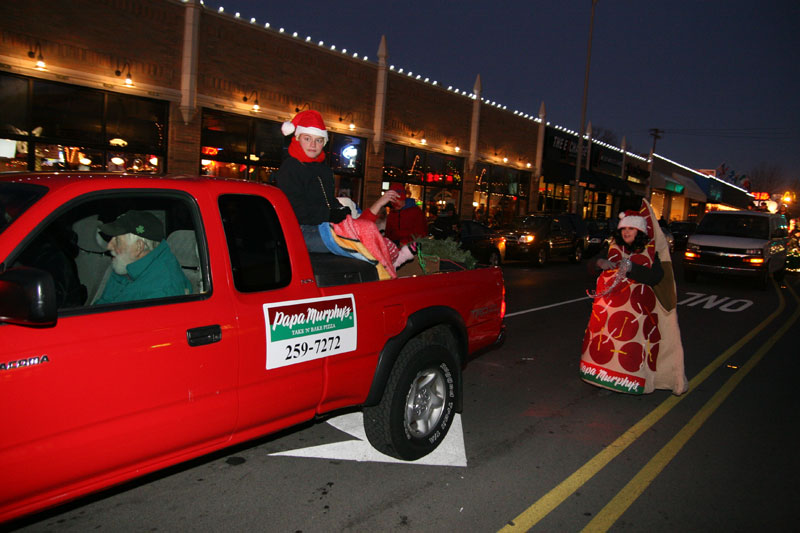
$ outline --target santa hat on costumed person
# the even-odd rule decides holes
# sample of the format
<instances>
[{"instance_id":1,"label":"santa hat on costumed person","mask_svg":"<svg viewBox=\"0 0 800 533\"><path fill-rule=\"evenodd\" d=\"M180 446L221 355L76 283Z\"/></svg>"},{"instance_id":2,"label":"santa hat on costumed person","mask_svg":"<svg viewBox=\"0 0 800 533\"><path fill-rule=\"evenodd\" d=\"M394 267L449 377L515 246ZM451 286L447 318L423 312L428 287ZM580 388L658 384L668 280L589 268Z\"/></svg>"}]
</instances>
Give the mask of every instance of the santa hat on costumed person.
<instances>
[{"instance_id":1,"label":"santa hat on costumed person","mask_svg":"<svg viewBox=\"0 0 800 533\"><path fill-rule=\"evenodd\" d=\"M296 137L304 133L325 138L327 143L328 135L324 121L320 113L314 110L306 110L297 113L291 121L283 122L281 129L282 133L287 136L292 134Z\"/></svg>"},{"instance_id":2,"label":"santa hat on costumed person","mask_svg":"<svg viewBox=\"0 0 800 533\"><path fill-rule=\"evenodd\" d=\"M644 217L640 213L639 211L633 210L627 210L619 214L620 221L618 225L619 229L627 227L635 228L646 234L647 232L647 223Z\"/></svg>"}]
</instances>

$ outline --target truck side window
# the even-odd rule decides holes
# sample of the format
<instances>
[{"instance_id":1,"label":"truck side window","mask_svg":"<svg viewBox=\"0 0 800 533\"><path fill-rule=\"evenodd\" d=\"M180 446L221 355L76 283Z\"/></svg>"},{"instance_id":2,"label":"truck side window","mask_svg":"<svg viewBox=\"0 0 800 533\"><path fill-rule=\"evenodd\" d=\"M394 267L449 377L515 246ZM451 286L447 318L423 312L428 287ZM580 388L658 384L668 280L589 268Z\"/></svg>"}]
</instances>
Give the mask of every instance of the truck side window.
<instances>
[{"instance_id":1,"label":"truck side window","mask_svg":"<svg viewBox=\"0 0 800 533\"><path fill-rule=\"evenodd\" d=\"M30 236L23 247L9 259L11 265L37 268L49 272L55 281L57 307L59 311L103 304L121 304L136 301L175 297L208 292L209 285L201 264L205 263L205 244L197 211L186 194L169 191L155 193L131 190L99 195L86 195L49 216ZM114 262L107 246L111 236L101 233L101 226L131 211L149 214L159 222L155 234L145 236L151 242L141 245L146 254L137 256L123 255ZM154 253L145 263L143 257Z\"/></svg>"},{"instance_id":2,"label":"truck side window","mask_svg":"<svg viewBox=\"0 0 800 533\"><path fill-rule=\"evenodd\" d=\"M235 287L239 292L256 292L280 288L288 285L291 280L291 270L287 246L277 214L269 201L262 197L249 195L232 195L222 195L219 199L219 205L228 247Z\"/></svg>"}]
</instances>

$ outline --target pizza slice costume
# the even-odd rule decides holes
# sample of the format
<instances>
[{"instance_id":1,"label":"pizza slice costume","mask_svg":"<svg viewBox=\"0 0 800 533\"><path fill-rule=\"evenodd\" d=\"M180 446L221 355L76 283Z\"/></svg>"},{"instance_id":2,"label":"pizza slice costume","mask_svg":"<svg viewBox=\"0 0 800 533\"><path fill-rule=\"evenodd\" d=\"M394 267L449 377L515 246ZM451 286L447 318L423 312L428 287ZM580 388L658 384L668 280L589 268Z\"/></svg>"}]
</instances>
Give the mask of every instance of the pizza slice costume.
<instances>
[{"instance_id":1,"label":"pizza slice costume","mask_svg":"<svg viewBox=\"0 0 800 533\"><path fill-rule=\"evenodd\" d=\"M647 234L647 243L641 251L632 250L613 241L608 249L608 260L617 267L603 271L597 280L592 311L585 333L580 364L581 379L589 383L615 391L632 394L650 393L656 389L668 389L678 396L686 392L688 385L684 369L683 352L676 312L677 295L668 245L649 203L643 200L641 210L622 213L620 227L636 227L633 223L640 225L640 231ZM652 286L631 279L629 271L633 270L652 269L658 261L664 274L658 283Z\"/></svg>"}]
</instances>

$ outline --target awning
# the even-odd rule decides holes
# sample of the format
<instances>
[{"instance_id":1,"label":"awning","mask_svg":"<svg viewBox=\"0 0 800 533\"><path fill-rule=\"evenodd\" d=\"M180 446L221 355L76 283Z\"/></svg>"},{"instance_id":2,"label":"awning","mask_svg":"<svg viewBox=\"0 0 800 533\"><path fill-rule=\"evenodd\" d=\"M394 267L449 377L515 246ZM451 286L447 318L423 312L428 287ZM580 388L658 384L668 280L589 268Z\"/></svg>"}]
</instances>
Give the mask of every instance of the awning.
<instances>
[{"instance_id":1,"label":"awning","mask_svg":"<svg viewBox=\"0 0 800 533\"><path fill-rule=\"evenodd\" d=\"M545 183L555 183L570 184L574 181L575 166L555 161L551 161L545 160L543 163L543 175Z\"/></svg>"},{"instance_id":2,"label":"awning","mask_svg":"<svg viewBox=\"0 0 800 533\"><path fill-rule=\"evenodd\" d=\"M692 178L683 176L677 173L672 173L671 175L667 175L660 172L654 171L651 177L651 189L657 189L666 190L676 194L679 194L693 201L706 203L707 199L706 195Z\"/></svg>"},{"instance_id":3,"label":"awning","mask_svg":"<svg viewBox=\"0 0 800 533\"><path fill-rule=\"evenodd\" d=\"M683 193L685 197L693 201L704 203L708 201L706 195L692 178L683 176L674 172L671 177L675 180L678 181L685 187Z\"/></svg>"},{"instance_id":4,"label":"awning","mask_svg":"<svg viewBox=\"0 0 800 533\"><path fill-rule=\"evenodd\" d=\"M586 182L594 184L598 190L609 192L618 195L634 195L633 191L627 183L616 177L601 173L584 170L581 176Z\"/></svg>"}]
</instances>

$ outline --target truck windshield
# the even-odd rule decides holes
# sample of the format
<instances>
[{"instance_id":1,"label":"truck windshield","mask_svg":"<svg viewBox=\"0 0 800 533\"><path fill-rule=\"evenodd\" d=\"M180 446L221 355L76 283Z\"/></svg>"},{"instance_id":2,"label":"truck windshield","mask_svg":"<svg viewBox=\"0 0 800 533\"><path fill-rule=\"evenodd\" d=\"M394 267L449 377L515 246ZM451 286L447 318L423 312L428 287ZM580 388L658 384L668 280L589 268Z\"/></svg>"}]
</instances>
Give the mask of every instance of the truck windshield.
<instances>
[{"instance_id":1,"label":"truck windshield","mask_svg":"<svg viewBox=\"0 0 800 533\"><path fill-rule=\"evenodd\" d=\"M708 214L703 219L698 227L696 233L701 234L762 239L769 239L769 220L765 217L744 214L740 215L720 215Z\"/></svg>"},{"instance_id":2,"label":"truck windshield","mask_svg":"<svg viewBox=\"0 0 800 533\"><path fill-rule=\"evenodd\" d=\"M20 183L0 183L0 234L16 219L47 192L47 188L40 185L36 185Z\"/></svg>"}]
</instances>

